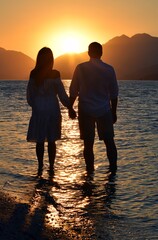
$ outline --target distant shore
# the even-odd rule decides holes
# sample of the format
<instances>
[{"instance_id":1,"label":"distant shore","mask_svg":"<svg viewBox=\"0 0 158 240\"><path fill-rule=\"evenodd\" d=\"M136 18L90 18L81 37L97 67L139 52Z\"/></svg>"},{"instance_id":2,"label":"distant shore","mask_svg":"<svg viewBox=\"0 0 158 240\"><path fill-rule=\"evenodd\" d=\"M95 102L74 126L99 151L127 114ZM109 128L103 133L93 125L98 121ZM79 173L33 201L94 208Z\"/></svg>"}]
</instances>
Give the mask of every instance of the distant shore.
<instances>
[{"instance_id":1,"label":"distant shore","mask_svg":"<svg viewBox=\"0 0 158 240\"><path fill-rule=\"evenodd\" d=\"M158 81L158 79L118 79L118 81ZM28 79L0 79L0 81L28 81ZM71 81L71 78L67 79L62 78L62 80L67 81Z\"/></svg>"}]
</instances>

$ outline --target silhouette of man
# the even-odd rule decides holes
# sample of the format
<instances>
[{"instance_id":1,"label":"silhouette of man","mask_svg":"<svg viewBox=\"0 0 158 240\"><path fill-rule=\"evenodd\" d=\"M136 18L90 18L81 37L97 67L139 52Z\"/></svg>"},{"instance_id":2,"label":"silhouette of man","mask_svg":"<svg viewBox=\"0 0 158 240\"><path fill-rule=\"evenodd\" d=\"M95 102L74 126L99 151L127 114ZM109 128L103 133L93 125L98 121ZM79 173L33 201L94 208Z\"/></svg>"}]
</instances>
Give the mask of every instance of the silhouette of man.
<instances>
[{"instance_id":1,"label":"silhouette of man","mask_svg":"<svg viewBox=\"0 0 158 240\"><path fill-rule=\"evenodd\" d=\"M116 146L114 140L114 130L113 125L117 120L117 114L116 116L118 97L118 86L115 73L113 67L105 63L101 60L102 52L102 45L97 42L92 42L88 48L88 53L90 60L86 62L79 64L76 68L74 72L72 80L70 86L70 99L72 107L77 97L79 98L78 109L78 116L80 133L80 137L84 142L84 151L83 151L86 167L87 172L94 172L94 156L93 149L95 134L95 125L97 128L99 139L104 141L106 147L107 155L109 162L109 170L113 173L115 173L117 169L117 151ZM72 111L69 111L70 118L74 118Z\"/></svg>"}]
</instances>

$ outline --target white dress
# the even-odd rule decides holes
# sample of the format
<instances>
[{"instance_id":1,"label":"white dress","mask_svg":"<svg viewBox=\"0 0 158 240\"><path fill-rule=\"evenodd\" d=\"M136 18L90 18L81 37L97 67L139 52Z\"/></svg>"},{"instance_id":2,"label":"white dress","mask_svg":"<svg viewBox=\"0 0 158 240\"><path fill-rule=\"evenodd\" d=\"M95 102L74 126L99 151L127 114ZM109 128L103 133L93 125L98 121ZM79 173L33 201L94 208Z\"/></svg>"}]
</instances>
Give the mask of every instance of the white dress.
<instances>
[{"instance_id":1,"label":"white dress","mask_svg":"<svg viewBox=\"0 0 158 240\"><path fill-rule=\"evenodd\" d=\"M32 107L32 115L30 119L27 136L27 141L32 142L52 142L61 138L61 115L58 96L62 104L68 108L69 106L69 100L68 96L65 91L63 84L60 78L50 79L45 79L43 84L41 86L37 87L35 84L35 80L32 78L30 78L28 83L27 90L27 100L28 104Z\"/></svg>"}]
</instances>

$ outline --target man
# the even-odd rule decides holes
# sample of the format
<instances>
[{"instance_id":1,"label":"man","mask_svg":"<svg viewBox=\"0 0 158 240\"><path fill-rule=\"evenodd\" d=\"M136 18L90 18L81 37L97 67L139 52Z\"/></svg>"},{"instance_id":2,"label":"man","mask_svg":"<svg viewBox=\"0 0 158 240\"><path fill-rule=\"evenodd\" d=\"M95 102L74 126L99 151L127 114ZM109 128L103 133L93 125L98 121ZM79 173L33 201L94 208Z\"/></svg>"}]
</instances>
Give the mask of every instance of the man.
<instances>
[{"instance_id":1,"label":"man","mask_svg":"<svg viewBox=\"0 0 158 240\"><path fill-rule=\"evenodd\" d=\"M76 67L70 86L70 99L72 107L76 98L79 97L78 112L79 125L80 133L80 137L84 142L84 156L86 165L86 169L89 173L94 171L94 156L93 149L95 134L95 126L96 124L99 139L104 141L106 147L107 155L109 162L109 168L112 173L115 173L117 169L117 151L114 140L114 131L113 124L116 122L117 118L116 112L117 108L118 94L118 86L115 73L113 67L105 63L101 60L102 52L102 45L96 42L94 42L89 45L88 52L90 59L89 61L80 64ZM70 111L69 114L72 119L74 117L72 111Z\"/></svg>"}]
</instances>

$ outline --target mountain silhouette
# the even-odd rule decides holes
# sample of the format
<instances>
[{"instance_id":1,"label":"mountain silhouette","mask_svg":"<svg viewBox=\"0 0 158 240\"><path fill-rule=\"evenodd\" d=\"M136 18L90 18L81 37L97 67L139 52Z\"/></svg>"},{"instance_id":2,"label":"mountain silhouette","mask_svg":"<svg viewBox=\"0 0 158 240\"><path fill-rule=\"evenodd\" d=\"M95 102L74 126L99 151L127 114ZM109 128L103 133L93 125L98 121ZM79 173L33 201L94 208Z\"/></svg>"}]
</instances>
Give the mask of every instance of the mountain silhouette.
<instances>
[{"instance_id":1,"label":"mountain silhouette","mask_svg":"<svg viewBox=\"0 0 158 240\"><path fill-rule=\"evenodd\" d=\"M124 35L112 39L105 44L103 44L103 53L102 60L115 67L116 73L118 79L123 79L127 80L134 79L141 79L158 80L158 37L153 37L147 34L137 34L130 38L128 36ZM83 61L89 60L89 56L86 52L78 54L69 54L58 57L55 61L55 67L61 72L62 78L71 78L74 70L77 64Z\"/></svg>"},{"instance_id":2,"label":"mountain silhouette","mask_svg":"<svg viewBox=\"0 0 158 240\"><path fill-rule=\"evenodd\" d=\"M35 63L35 61L28 56L20 52L15 51L11 50L5 50L4 48L0 48L0 79L6 80L23 80L28 79L30 71L34 67Z\"/></svg>"},{"instance_id":3,"label":"mountain silhouette","mask_svg":"<svg viewBox=\"0 0 158 240\"><path fill-rule=\"evenodd\" d=\"M118 79L127 80L134 80L138 79L151 80L158 80L158 37L154 37L144 33L145 34L137 34L131 37L124 35L113 38L103 45L103 53L102 60L110 64L115 68L116 74ZM26 55L22 53L1 48L0 49L0 79L28 79L30 71L35 65L35 61ZM90 60L87 52L76 54L65 54L55 59L54 67L60 71L62 79L71 79L76 65L82 62Z\"/></svg>"},{"instance_id":4,"label":"mountain silhouette","mask_svg":"<svg viewBox=\"0 0 158 240\"><path fill-rule=\"evenodd\" d=\"M130 38L124 35L115 38L109 41L107 44L103 45L104 54L103 56L103 60L108 62L108 63L113 65L116 70L117 75L118 79L158 79L158 37L153 37L147 34L137 34Z\"/></svg>"}]
</instances>

